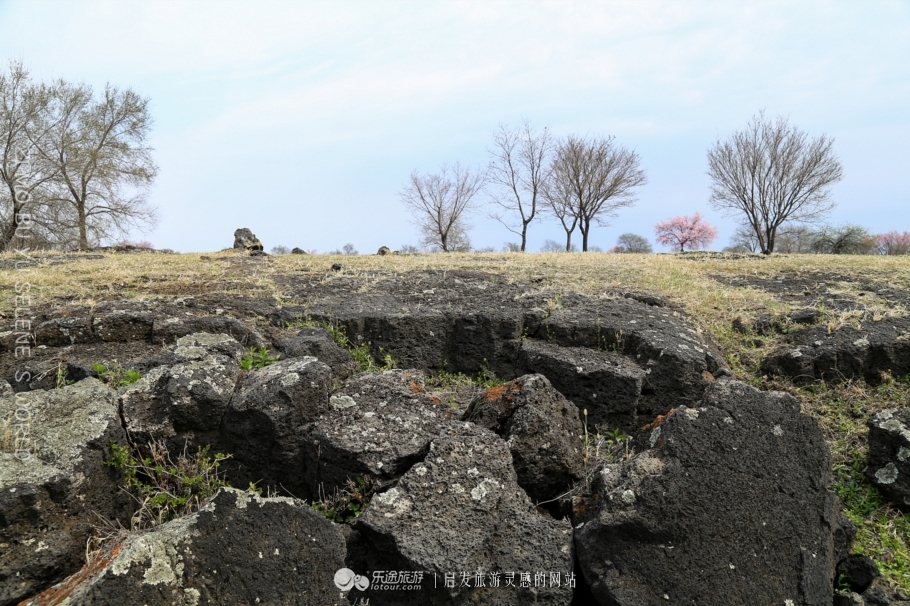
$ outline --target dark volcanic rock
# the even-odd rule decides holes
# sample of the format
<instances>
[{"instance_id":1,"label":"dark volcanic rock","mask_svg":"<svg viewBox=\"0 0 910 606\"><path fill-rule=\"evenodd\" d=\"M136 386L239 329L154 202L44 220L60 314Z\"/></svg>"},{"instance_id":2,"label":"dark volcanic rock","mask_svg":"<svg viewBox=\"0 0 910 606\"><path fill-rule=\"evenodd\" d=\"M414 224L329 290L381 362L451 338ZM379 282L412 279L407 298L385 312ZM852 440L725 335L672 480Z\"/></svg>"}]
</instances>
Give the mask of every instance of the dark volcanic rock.
<instances>
[{"instance_id":1,"label":"dark volcanic rock","mask_svg":"<svg viewBox=\"0 0 910 606\"><path fill-rule=\"evenodd\" d=\"M261 486L282 487L293 495L303 498L312 497L307 490L310 483L304 472L304 449L305 437L314 422L327 412L332 381L330 367L311 357L287 359L248 373L233 397L222 419L220 430L220 450L234 454L232 458L223 462L226 474L233 484L243 486L255 481Z\"/></svg>"},{"instance_id":2,"label":"dark volcanic rock","mask_svg":"<svg viewBox=\"0 0 910 606\"><path fill-rule=\"evenodd\" d=\"M196 333L224 334L232 337L245 347L266 347L269 343L259 332L235 318L217 315L215 316L183 317L165 317L154 322L151 339L156 343L168 345L173 343L177 338Z\"/></svg>"},{"instance_id":3,"label":"dark volcanic rock","mask_svg":"<svg viewBox=\"0 0 910 606\"><path fill-rule=\"evenodd\" d=\"M365 293L353 277L337 276L337 290L315 298L308 307L286 307L273 313L271 323L280 326L306 314L320 322L332 321L343 327L351 343L365 343L378 361L389 352L402 367L433 371L461 372L472 375L487 369L508 380L529 372L521 363L522 340L614 352L645 372L637 411L645 415L660 414L681 403L697 403L707 385L726 368L716 347L676 313L629 299L603 299L565 294L555 303L544 294L532 294L515 285L504 284L494 276L477 272L452 271L448 272L417 272L371 284ZM310 298L310 290L300 290L298 296Z\"/></svg>"},{"instance_id":4,"label":"dark volcanic rock","mask_svg":"<svg viewBox=\"0 0 910 606\"><path fill-rule=\"evenodd\" d=\"M867 478L889 499L899 506L910 506L910 409L902 408L881 411L868 420L868 465L865 471Z\"/></svg>"},{"instance_id":5,"label":"dark volcanic rock","mask_svg":"<svg viewBox=\"0 0 910 606\"><path fill-rule=\"evenodd\" d=\"M580 411L587 408L592 431L596 426L630 429L637 426L637 407L647 373L629 359L617 353L579 347L564 347L541 341L526 340L522 344L519 363L528 372L544 374L558 391L573 401Z\"/></svg>"},{"instance_id":6,"label":"dark volcanic rock","mask_svg":"<svg viewBox=\"0 0 910 606\"><path fill-rule=\"evenodd\" d=\"M594 494L576 508L573 521L579 562L593 593L600 603L627 606L693 603L722 606L733 604L793 604L828 606L833 602L835 497L826 487L829 481L829 458L821 430L813 418L800 414L798 401L782 393L763 393L741 383L724 380L713 384L697 408L680 407L637 437L638 446L646 449L627 463L607 467L594 486Z\"/></svg>"},{"instance_id":7,"label":"dark volcanic rock","mask_svg":"<svg viewBox=\"0 0 910 606\"><path fill-rule=\"evenodd\" d=\"M582 477L583 469L580 437L583 431L576 406L553 388L543 375L526 375L503 385L488 390L472 404L463 418L495 432L505 440L511 453L518 483L533 501L543 501L553 499L567 490L574 481Z\"/></svg>"},{"instance_id":8,"label":"dark volcanic rock","mask_svg":"<svg viewBox=\"0 0 910 606\"><path fill-rule=\"evenodd\" d=\"M762 362L762 372L777 373L791 377L796 383L807 383L819 380L837 382L862 378L873 384L880 382L882 372L888 372L895 376L910 374L910 318L886 318L879 321L864 321L860 330L853 326L842 327L829 333L827 326L819 325L792 332L787 335L787 345L770 353Z\"/></svg>"},{"instance_id":9,"label":"dark volcanic rock","mask_svg":"<svg viewBox=\"0 0 910 606\"><path fill-rule=\"evenodd\" d=\"M242 249L250 251L263 251L263 245L259 239L247 228L239 228L234 233L234 238L233 249Z\"/></svg>"},{"instance_id":10,"label":"dark volcanic rock","mask_svg":"<svg viewBox=\"0 0 910 606\"><path fill-rule=\"evenodd\" d=\"M853 591L860 594L866 591L875 579L880 576L878 567L872 559L867 556L859 554L851 554L839 562L836 568L836 572L838 579L842 579L850 588Z\"/></svg>"},{"instance_id":11,"label":"dark volcanic rock","mask_svg":"<svg viewBox=\"0 0 910 606\"><path fill-rule=\"evenodd\" d=\"M240 374L239 363L244 349L231 337L221 334L197 333L179 339L173 351L173 365L156 367L128 388L120 398L120 408L125 426L133 442L144 445L153 440L163 440L174 450L182 452L185 440L189 440L189 450L194 453L197 447L206 445L200 442L217 430L227 409Z\"/></svg>"},{"instance_id":12,"label":"dark volcanic rock","mask_svg":"<svg viewBox=\"0 0 910 606\"><path fill-rule=\"evenodd\" d=\"M121 474L102 463L111 457L110 440L125 444L127 439L117 416L116 393L96 379L89 378L58 390L30 392L0 399L0 418L7 419L13 414L23 421L22 428L13 420L12 433L20 432L19 450L15 453L0 450L0 581L0 603L4 606L16 603L79 569L84 562L86 540L92 533L92 525L99 522L96 513L113 522L117 520L129 527L132 502L118 489Z\"/></svg>"},{"instance_id":13,"label":"dark volcanic rock","mask_svg":"<svg viewBox=\"0 0 910 606\"><path fill-rule=\"evenodd\" d=\"M341 380L345 379L359 369L350 352L333 341L326 330L318 328L304 328L296 336L283 342L281 346L284 356L290 358L294 357L309 356L315 357L330 367L335 378Z\"/></svg>"},{"instance_id":14,"label":"dark volcanic rock","mask_svg":"<svg viewBox=\"0 0 910 606\"><path fill-rule=\"evenodd\" d=\"M117 309L111 309L95 313L92 320L92 331L95 337L103 341L114 341L118 342L133 341L148 341L152 334L154 318L149 312Z\"/></svg>"},{"instance_id":15,"label":"dark volcanic rock","mask_svg":"<svg viewBox=\"0 0 910 606\"><path fill-rule=\"evenodd\" d=\"M425 457L431 441L440 430L453 424L452 411L426 394L422 374L417 371L392 370L379 373L362 373L351 378L330 398L328 410L319 417L307 438L307 474L311 494L332 494L335 489L344 486L346 480L367 474L386 484L398 478L414 464Z\"/></svg>"},{"instance_id":16,"label":"dark volcanic rock","mask_svg":"<svg viewBox=\"0 0 910 606\"><path fill-rule=\"evenodd\" d=\"M199 512L173 521L146 532L130 535L69 579L22 603L26 606L49 606L53 604L109 605L122 604L157 606L208 604L247 606L253 604L300 606L348 603L333 582L335 572L344 566L345 542L340 529L302 502L287 498L263 498L251 493L222 488Z\"/></svg>"},{"instance_id":17,"label":"dark volcanic rock","mask_svg":"<svg viewBox=\"0 0 910 606\"><path fill-rule=\"evenodd\" d=\"M383 570L424 571L421 591L367 591L362 594L373 604L478 604L491 605L520 604L569 604L573 596L566 575L573 571L572 529L567 520L559 521L537 512L518 485L506 444L491 431L466 423L435 436L425 460L413 466L399 481L396 486L374 497L364 513L352 524L357 533L349 543L348 566L356 572ZM444 588L446 572L453 576L453 588ZM520 582L521 572L529 573L527 585ZM556 587L551 573L559 575L560 587ZM493 586L493 572L499 578L498 586ZM507 587L507 574L512 576L512 585ZM484 582L478 587L477 576Z\"/></svg>"},{"instance_id":18,"label":"dark volcanic rock","mask_svg":"<svg viewBox=\"0 0 910 606\"><path fill-rule=\"evenodd\" d=\"M563 307L546 314L533 310L525 316L525 335L560 345L616 352L625 356L646 372L637 409L639 414L652 415L661 414L677 405L698 402L707 386L724 366L720 354L708 339L669 312L629 300L607 301L593 301L584 299L569 308L572 298L565 297Z\"/></svg>"}]
</instances>

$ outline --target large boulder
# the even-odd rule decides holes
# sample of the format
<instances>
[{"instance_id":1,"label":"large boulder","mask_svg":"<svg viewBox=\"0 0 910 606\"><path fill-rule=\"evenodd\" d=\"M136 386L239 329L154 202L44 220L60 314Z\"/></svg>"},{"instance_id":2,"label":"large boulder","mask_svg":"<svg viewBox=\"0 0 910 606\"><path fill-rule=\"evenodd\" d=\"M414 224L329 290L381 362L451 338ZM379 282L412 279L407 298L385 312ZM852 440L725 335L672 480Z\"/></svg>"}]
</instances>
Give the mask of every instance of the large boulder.
<instances>
[{"instance_id":1,"label":"large boulder","mask_svg":"<svg viewBox=\"0 0 910 606\"><path fill-rule=\"evenodd\" d=\"M4 606L16 603L79 569L84 561L86 541L102 518L129 526L132 503L117 485L122 481L121 473L103 464L111 456L110 441L126 444L126 435L120 424L116 403L117 394L97 379L89 378L58 390L8 394L0 400L0 419L10 422L11 440L0 449L0 603Z\"/></svg>"},{"instance_id":2,"label":"large boulder","mask_svg":"<svg viewBox=\"0 0 910 606\"><path fill-rule=\"evenodd\" d=\"M239 228L234 233L234 239L233 248L251 251L263 251L263 245L259 239L247 228Z\"/></svg>"},{"instance_id":3,"label":"large boulder","mask_svg":"<svg viewBox=\"0 0 910 606\"><path fill-rule=\"evenodd\" d=\"M313 357L284 359L260 369L249 371L233 396L221 420L219 450L234 455L222 464L227 476L234 485L245 486L252 482L287 491L300 498L310 498L309 483L304 470L306 437L313 423L327 411L332 383L331 369Z\"/></svg>"},{"instance_id":4,"label":"large boulder","mask_svg":"<svg viewBox=\"0 0 910 606\"><path fill-rule=\"evenodd\" d=\"M669 603L725 606L731 604L798 604L808 606L829 606L832 602L835 561L834 534L838 529L835 496L826 488L830 480L829 455L816 420L800 413L798 401L784 393L764 393L741 383L726 380L713 383L698 407L681 407L655 422L636 438L636 446L643 450L629 461L605 467L588 497L577 502L573 517L579 564L598 602L620 606Z\"/></svg>"},{"instance_id":5,"label":"large boulder","mask_svg":"<svg viewBox=\"0 0 910 606\"><path fill-rule=\"evenodd\" d=\"M350 378L330 397L328 409L318 418L307 437L306 456L306 472L311 494L331 494L348 481L367 474L384 485L396 480L416 463L426 456L431 442L441 429L451 425L454 420L453 411L426 393L423 375L418 371L392 370L378 373L363 373Z\"/></svg>"},{"instance_id":6,"label":"large boulder","mask_svg":"<svg viewBox=\"0 0 910 606\"><path fill-rule=\"evenodd\" d=\"M868 422L868 465L865 471L867 478L890 500L902 507L910 506L910 409L903 408L884 410L871 417Z\"/></svg>"},{"instance_id":7,"label":"large boulder","mask_svg":"<svg viewBox=\"0 0 910 606\"><path fill-rule=\"evenodd\" d=\"M373 582L382 581L375 571L422 572L419 591L372 587L361 594L373 604L478 604L491 605L522 604L569 604L573 596L573 559L572 530L568 520L557 520L536 510L517 483L507 445L493 433L468 422L442 432L433 439L427 456L404 474L396 486L374 497L364 513L352 523L356 533L349 542L348 567L357 572L374 571Z\"/></svg>"},{"instance_id":8,"label":"large boulder","mask_svg":"<svg viewBox=\"0 0 910 606\"><path fill-rule=\"evenodd\" d=\"M173 351L170 366L158 366L127 388L120 398L120 408L125 427L133 442L143 445L154 440L164 440L176 453L182 450L187 439L192 453L217 431L234 392L240 373L239 363L244 350L236 340L226 334L195 333L178 339Z\"/></svg>"},{"instance_id":9,"label":"large boulder","mask_svg":"<svg viewBox=\"0 0 910 606\"><path fill-rule=\"evenodd\" d=\"M581 440L583 429L576 406L556 391L544 375L526 375L500 386L489 389L469 407L463 418L497 433L505 440L511 453L518 483L532 500L539 502L553 499L565 492L583 475Z\"/></svg>"},{"instance_id":10,"label":"large boulder","mask_svg":"<svg viewBox=\"0 0 910 606\"><path fill-rule=\"evenodd\" d=\"M146 532L129 535L70 578L25 602L22 606L48 606L62 603L88 605L128 604L154 606L210 604L246 606L252 604L300 606L349 603L333 581L336 572L344 566L345 542L340 529L302 502L288 498L262 498L253 493L223 488L197 513L177 519Z\"/></svg>"}]
</instances>

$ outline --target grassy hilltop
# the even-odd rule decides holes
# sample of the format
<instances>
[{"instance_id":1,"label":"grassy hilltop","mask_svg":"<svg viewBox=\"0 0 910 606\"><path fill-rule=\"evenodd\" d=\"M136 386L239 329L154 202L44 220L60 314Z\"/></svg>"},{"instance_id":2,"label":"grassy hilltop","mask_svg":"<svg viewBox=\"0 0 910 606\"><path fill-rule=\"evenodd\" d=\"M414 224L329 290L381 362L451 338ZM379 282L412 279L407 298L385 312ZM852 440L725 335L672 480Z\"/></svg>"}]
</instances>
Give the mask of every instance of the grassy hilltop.
<instances>
[{"instance_id":1,"label":"grassy hilltop","mask_svg":"<svg viewBox=\"0 0 910 606\"><path fill-rule=\"evenodd\" d=\"M530 284L550 293L576 292L596 296L627 291L660 295L671 309L685 315L696 328L711 335L739 379L765 390L784 390L799 398L803 411L818 418L833 457L834 487L844 503L845 511L859 529L854 549L875 559L886 578L910 591L910 525L904 515L892 508L862 476L865 460L866 419L880 409L910 405L910 377L886 376L878 387L852 381L833 386L819 383L798 387L784 378L763 376L760 361L783 338L779 333L760 337L760 342L731 328L738 317L747 325L765 313L777 317L807 306L817 307L829 331L910 313L910 257L878 256L775 255L770 257L705 253L665 254L542 253L538 254L484 253L373 256L287 255L252 258L236 251L205 254L112 254L98 255L74 253L62 264L51 258L27 272L11 269L16 254L0 254L0 332L14 329L15 282L29 282L32 307L43 308L62 303L89 303L122 298L170 298L207 294L273 297L281 303L303 304L281 291L289 276L313 282L333 280L340 273L362 277L368 290L371 276L379 280L397 272L431 269L465 269L488 272L492 279ZM330 269L335 262L343 265L339 273ZM831 295L837 298L838 306L829 305Z\"/></svg>"}]
</instances>

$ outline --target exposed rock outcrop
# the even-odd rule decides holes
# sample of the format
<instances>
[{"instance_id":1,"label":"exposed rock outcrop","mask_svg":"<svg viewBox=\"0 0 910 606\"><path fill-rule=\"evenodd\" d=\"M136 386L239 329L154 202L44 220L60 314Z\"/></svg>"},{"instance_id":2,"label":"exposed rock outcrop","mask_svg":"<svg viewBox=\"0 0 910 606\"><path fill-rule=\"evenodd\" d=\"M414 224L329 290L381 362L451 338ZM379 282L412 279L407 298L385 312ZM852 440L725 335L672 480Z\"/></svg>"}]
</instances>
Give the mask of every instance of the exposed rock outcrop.
<instances>
[{"instance_id":1,"label":"exposed rock outcrop","mask_svg":"<svg viewBox=\"0 0 910 606\"><path fill-rule=\"evenodd\" d=\"M899 506L904 507L910 506L910 409L903 408L880 411L868 420L868 465L865 472L866 477L889 499Z\"/></svg>"},{"instance_id":2,"label":"exposed rock outcrop","mask_svg":"<svg viewBox=\"0 0 910 606\"><path fill-rule=\"evenodd\" d=\"M406 471L396 486L374 497L369 507L352 525L357 534L349 541L348 564L353 571L380 570L424 571L420 591L368 591L363 594L371 603L403 605L418 604L569 604L573 594L568 577L573 571L572 529L567 520L559 521L537 512L517 484L507 445L492 432L466 422L433 438L426 458ZM447 573L453 585L446 587Z\"/></svg>"},{"instance_id":3,"label":"exposed rock outcrop","mask_svg":"<svg viewBox=\"0 0 910 606\"><path fill-rule=\"evenodd\" d=\"M583 471L581 447L582 426L576 406L553 388L547 378L541 375L526 375L499 387L489 389L471 405L463 418L497 433L505 440L511 453L518 483L533 501L551 500L568 490L574 482L582 477Z\"/></svg>"},{"instance_id":4,"label":"exposed rock outcrop","mask_svg":"<svg viewBox=\"0 0 910 606\"><path fill-rule=\"evenodd\" d=\"M643 604L688 603L723 606L731 604L793 604L827 606L832 603L834 567L833 529L837 523L835 495L826 489L830 475L828 454L817 421L800 413L798 401L783 393L763 393L738 382L723 381L713 384L698 407L680 407L651 426L636 439L643 451L625 463L607 466L593 488L593 494L577 503L573 521L579 562L595 597L602 604L637 606Z\"/></svg>"},{"instance_id":5,"label":"exposed rock outcrop","mask_svg":"<svg viewBox=\"0 0 910 606\"><path fill-rule=\"evenodd\" d=\"M147 532L132 534L114 545L75 575L25 602L23 606L49 606L64 603L86 605L119 604L176 605L217 604L225 606L259 604L298 606L349 603L333 582L336 571L344 566L345 543L341 530L302 502L287 498L262 498L252 493L223 488L199 512L170 522Z\"/></svg>"},{"instance_id":6,"label":"exposed rock outcrop","mask_svg":"<svg viewBox=\"0 0 910 606\"><path fill-rule=\"evenodd\" d=\"M0 604L7 606L18 602L79 569L84 561L86 541L92 533L92 525L99 524L98 514L114 523L118 520L128 528L133 506L128 498L119 488L121 473L103 464L111 456L110 441L126 444L126 436L117 414L116 393L96 379L89 378L61 389L9 395L0 399L0 419L11 422L11 443L0 451L0 570Z\"/></svg>"},{"instance_id":7,"label":"exposed rock outcrop","mask_svg":"<svg viewBox=\"0 0 910 606\"><path fill-rule=\"evenodd\" d=\"M830 332L826 326L813 326L789 333L786 338L788 344L770 353L762 362L762 372L777 373L790 377L799 385L819 380L834 382L862 379L877 385L882 379L882 373L888 372L895 376L910 374L910 318L886 318L881 320L863 322L860 329L849 325Z\"/></svg>"}]
</instances>

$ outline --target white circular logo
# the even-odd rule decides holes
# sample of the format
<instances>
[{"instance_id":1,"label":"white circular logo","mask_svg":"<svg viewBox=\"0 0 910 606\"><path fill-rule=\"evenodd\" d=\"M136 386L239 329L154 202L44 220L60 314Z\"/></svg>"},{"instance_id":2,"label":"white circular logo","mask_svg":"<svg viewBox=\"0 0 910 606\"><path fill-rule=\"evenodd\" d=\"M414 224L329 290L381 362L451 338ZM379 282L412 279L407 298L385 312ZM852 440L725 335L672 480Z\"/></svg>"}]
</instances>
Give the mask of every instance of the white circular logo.
<instances>
[{"instance_id":1,"label":"white circular logo","mask_svg":"<svg viewBox=\"0 0 910 606\"><path fill-rule=\"evenodd\" d=\"M344 591L348 591L355 587L362 591L366 590L370 584L369 579L365 576L358 575L351 570L346 568L342 568L335 573L334 577L334 581L337 587Z\"/></svg>"}]
</instances>

